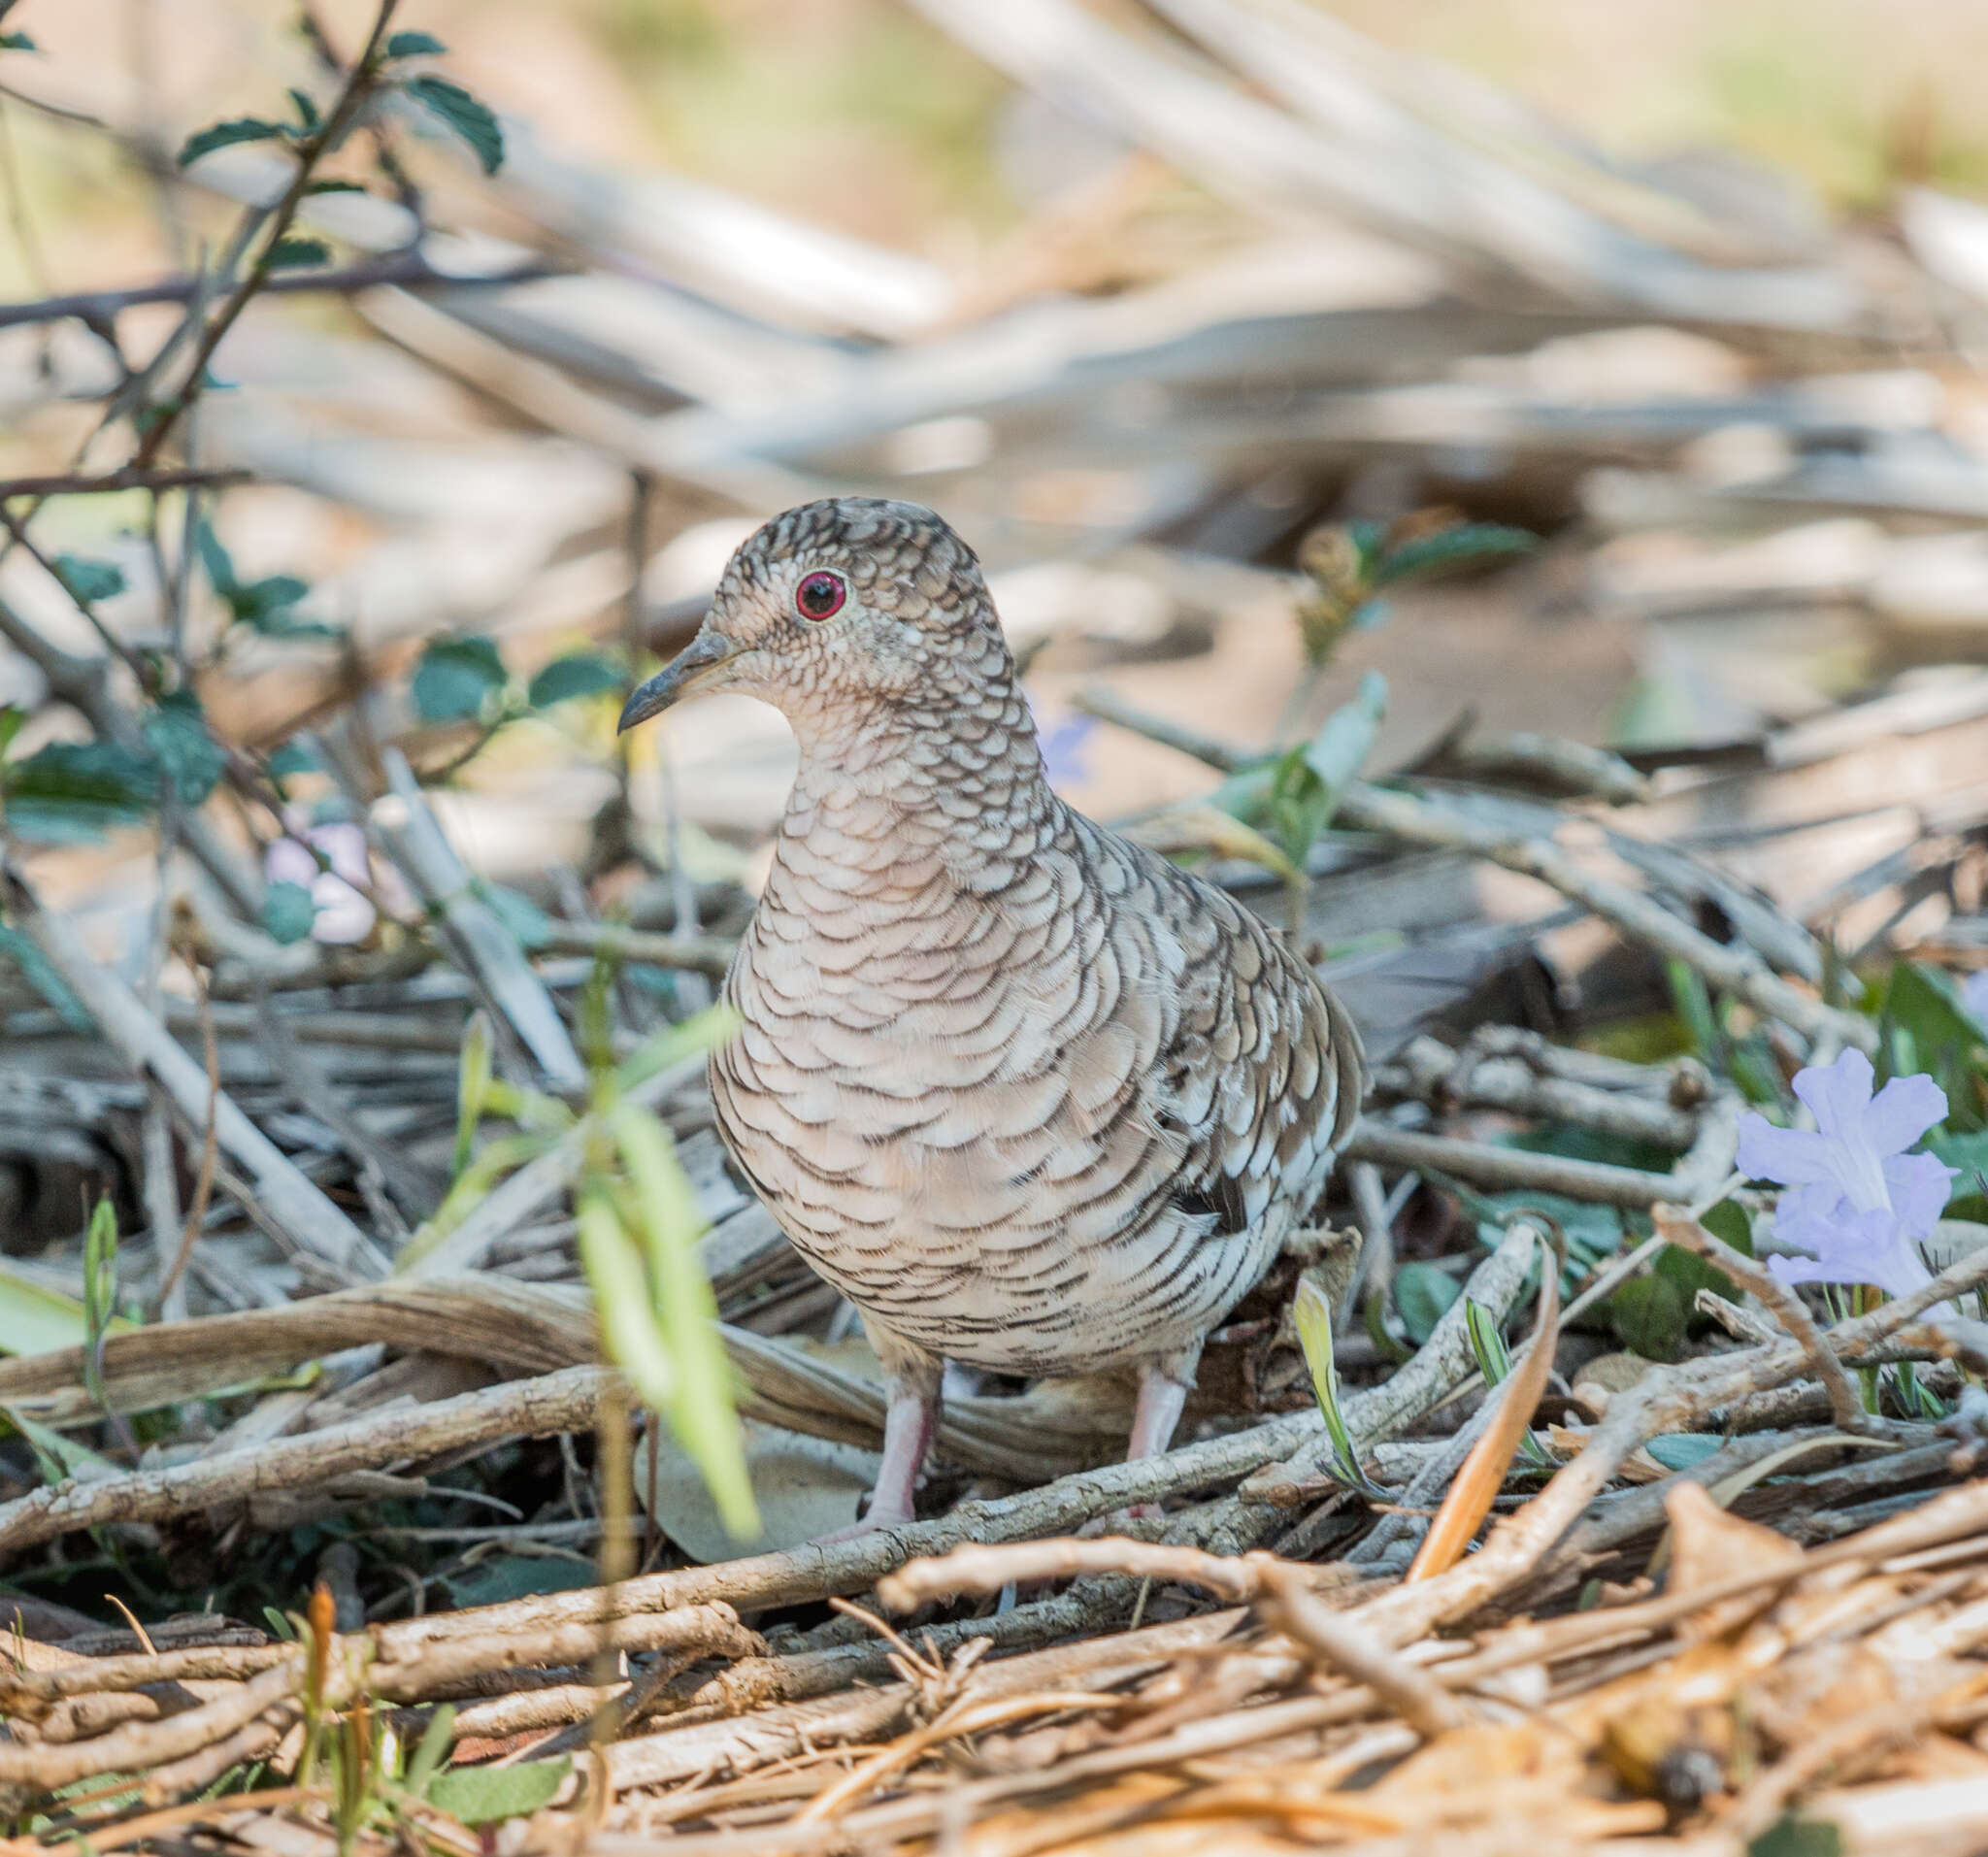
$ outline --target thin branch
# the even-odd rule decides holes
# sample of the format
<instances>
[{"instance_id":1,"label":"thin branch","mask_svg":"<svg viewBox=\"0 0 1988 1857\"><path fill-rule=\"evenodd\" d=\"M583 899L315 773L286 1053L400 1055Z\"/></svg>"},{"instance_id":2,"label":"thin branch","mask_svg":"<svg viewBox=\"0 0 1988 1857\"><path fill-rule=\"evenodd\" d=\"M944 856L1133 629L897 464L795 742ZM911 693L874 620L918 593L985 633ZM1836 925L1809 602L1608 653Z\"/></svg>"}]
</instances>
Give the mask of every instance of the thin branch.
<instances>
[{"instance_id":1,"label":"thin branch","mask_svg":"<svg viewBox=\"0 0 1988 1857\"><path fill-rule=\"evenodd\" d=\"M348 294L377 287L487 287L514 284L568 274L568 268L538 258L493 272L460 275L440 269L416 249L336 268L282 273L268 277L260 288L267 294ZM199 292L199 279L185 276L120 290L75 293L0 305L0 328L73 317L99 322L128 308L163 302L191 303Z\"/></svg>"},{"instance_id":2,"label":"thin branch","mask_svg":"<svg viewBox=\"0 0 1988 1857\"><path fill-rule=\"evenodd\" d=\"M297 149L296 172L270 216L263 243L248 270L205 329L189 362L181 393L158 408L158 415L141 439L133 463L149 467L182 415L200 395L211 359L250 300L267 283L274 255L288 231L319 161L340 145L377 83L380 51L398 0L381 0L374 25L342 92L317 132Z\"/></svg>"},{"instance_id":3,"label":"thin branch","mask_svg":"<svg viewBox=\"0 0 1988 1857\"><path fill-rule=\"evenodd\" d=\"M1874 1429L1855 1385L1799 1296L1759 1263L1722 1242L1685 1210L1662 1203L1650 1209L1658 1237L1709 1261L1770 1308L1789 1335L1801 1344L1827 1393L1837 1428L1852 1435L1868 1435Z\"/></svg>"},{"instance_id":4,"label":"thin branch","mask_svg":"<svg viewBox=\"0 0 1988 1857\"><path fill-rule=\"evenodd\" d=\"M78 472L0 481L0 502L18 496L48 497L64 495L115 493L133 489L161 490L198 486L221 487L252 480L254 473L246 467L180 467L148 469L131 466L93 476Z\"/></svg>"}]
</instances>

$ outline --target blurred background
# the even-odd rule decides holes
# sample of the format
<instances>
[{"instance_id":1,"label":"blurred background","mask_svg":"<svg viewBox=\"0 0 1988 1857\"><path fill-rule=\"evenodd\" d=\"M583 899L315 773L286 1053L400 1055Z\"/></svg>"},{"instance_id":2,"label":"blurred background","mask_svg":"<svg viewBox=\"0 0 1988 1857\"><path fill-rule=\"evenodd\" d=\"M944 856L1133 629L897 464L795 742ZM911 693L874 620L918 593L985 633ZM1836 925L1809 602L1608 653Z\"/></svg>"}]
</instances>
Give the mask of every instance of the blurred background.
<instances>
[{"instance_id":1,"label":"blurred background","mask_svg":"<svg viewBox=\"0 0 1988 1857\"><path fill-rule=\"evenodd\" d=\"M566 1013L604 918L680 934L736 926L758 879L792 763L779 718L742 699L697 705L618 747L612 723L627 684L687 639L730 547L779 507L844 489L932 503L981 550L1066 794L1276 899L1278 853L1310 874L1302 925L1386 1054L1432 1016L1582 1033L1669 1008L1661 966L1531 879L1437 846L1413 852L1321 823L1352 770L1463 779L1508 831L1541 831L1721 935L1762 896L1849 962L1933 945L1971 961L1988 774L1988 412L1976 360L1988 322L1988 13L1958 0L1393 2L1011 0L431 0L392 17L411 42L297 210L293 247L230 325L153 464L191 468L197 482L53 495L129 462L295 168L273 120L328 107L378 9L237 0L20 0L0 57L0 479L20 534L0 538L0 704L12 705L10 853L104 958L183 996L189 948L228 986L379 978L416 958L434 884L368 811L405 776ZM172 698L227 765L213 799L159 839L156 794L80 754ZM1310 745L1316 808L1196 807L1225 764ZM0 964L15 1037L61 1029L31 959ZM446 1148L452 1022L444 1016L429 1131ZM711 976L657 973L658 1011L695 1003ZM1821 973L1814 944L1782 942L1781 964Z\"/></svg>"}]
</instances>

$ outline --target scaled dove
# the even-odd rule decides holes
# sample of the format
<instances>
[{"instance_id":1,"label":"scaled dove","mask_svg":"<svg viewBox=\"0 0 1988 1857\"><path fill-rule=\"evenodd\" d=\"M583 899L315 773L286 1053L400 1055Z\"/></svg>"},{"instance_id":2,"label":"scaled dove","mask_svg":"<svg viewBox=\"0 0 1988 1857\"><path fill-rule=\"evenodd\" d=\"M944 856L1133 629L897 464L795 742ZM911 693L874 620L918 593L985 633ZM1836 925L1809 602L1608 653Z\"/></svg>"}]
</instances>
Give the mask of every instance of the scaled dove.
<instances>
[{"instance_id":1,"label":"scaled dove","mask_svg":"<svg viewBox=\"0 0 1988 1857\"><path fill-rule=\"evenodd\" d=\"M801 1254L855 1305L890 1381L882 1465L864 1527L906 1523L936 1425L944 1359L1026 1376L1137 1370L1133 1458L1168 1447L1208 1334L1256 1282L1317 1200L1359 1107L1364 1065L1354 1025L1285 942L1229 895L1071 810L1048 787L1032 719L975 554L937 514L905 503L837 497L793 509L760 528L730 560L697 638L627 703L623 730L695 692L744 691L780 709L797 736L801 758L764 890L724 989L741 1026L710 1061L717 1125L737 1164Z\"/></svg>"}]
</instances>

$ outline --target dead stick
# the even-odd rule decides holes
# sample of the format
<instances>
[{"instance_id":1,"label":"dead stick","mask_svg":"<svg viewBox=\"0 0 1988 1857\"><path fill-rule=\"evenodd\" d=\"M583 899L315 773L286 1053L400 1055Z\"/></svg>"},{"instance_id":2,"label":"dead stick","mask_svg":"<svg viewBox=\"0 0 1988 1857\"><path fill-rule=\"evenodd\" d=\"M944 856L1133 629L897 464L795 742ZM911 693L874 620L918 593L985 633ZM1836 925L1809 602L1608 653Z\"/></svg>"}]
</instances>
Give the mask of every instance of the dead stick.
<instances>
[{"instance_id":1,"label":"dead stick","mask_svg":"<svg viewBox=\"0 0 1988 1857\"><path fill-rule=\"evenodd\" d=\"M1667 1242L1707 1259L1770 1308L1789 1335L1801 1344L1827 1394L1835 1423L1840 1431L1868 1437L1875 1429L1852 1380L1799 1296L1760 1264L1721 1241L1684 1209L1661 1203L1651 1210L1658 1235Z\"/></svg>"},{"instance_id":2,"label":"dead stick","mask_svg":"<svg viewBox=\"0 0 1988 1857\"><path fill-rule=\"evenodd\" d=\"M226 1092L210 1093L208 1076L118 978L91 958L66 921L44 908L17 872L0 867L10 911L135 1073L157 1079L189 1130L201 1130L212 1109L217 1145L241 1168L252 1184L264 1214L298 1247L349 1274L383 1274L386 1260L369 1239L254 1124Z\"/></svg>"}]
</instances>

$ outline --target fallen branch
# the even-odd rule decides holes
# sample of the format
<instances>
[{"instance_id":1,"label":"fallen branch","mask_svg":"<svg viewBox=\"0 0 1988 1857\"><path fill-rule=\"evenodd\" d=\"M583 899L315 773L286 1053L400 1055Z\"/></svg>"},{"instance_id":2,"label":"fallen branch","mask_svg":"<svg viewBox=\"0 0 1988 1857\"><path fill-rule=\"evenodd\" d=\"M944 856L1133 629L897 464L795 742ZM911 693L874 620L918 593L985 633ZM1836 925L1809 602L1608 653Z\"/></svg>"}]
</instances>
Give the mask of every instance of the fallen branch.
<instances>
[{"instance_id":1,"label":"fallen branch","mask_svg":"<svg viewBox=\"0 0 1988 1857\"><path fill-rule=\"evenodd\" d=\"M0 866L10 915L26 932L136 1075L154 1078L171 1099L191 1140L199 1140L212 1111L216 1144L246 1175L266 1216L295 1247L322 1260L343 1276L382 1274L387 1264L376 1245L259 1130L226 1092L211 1091L207 1074L118 978L90 958L66 921L45 910L19 874Z\"/></svg>"}]
</instances>

